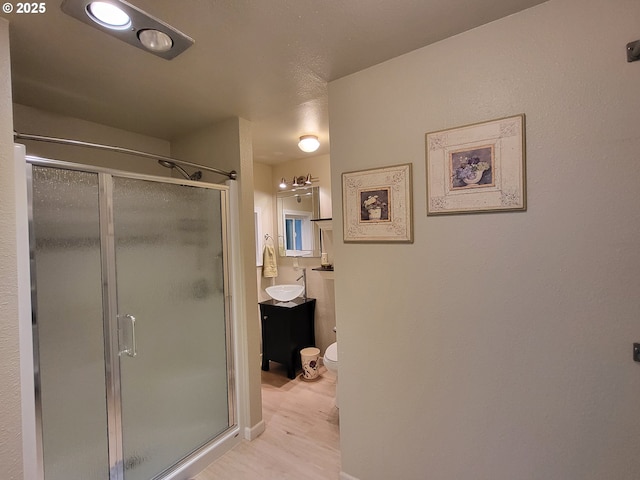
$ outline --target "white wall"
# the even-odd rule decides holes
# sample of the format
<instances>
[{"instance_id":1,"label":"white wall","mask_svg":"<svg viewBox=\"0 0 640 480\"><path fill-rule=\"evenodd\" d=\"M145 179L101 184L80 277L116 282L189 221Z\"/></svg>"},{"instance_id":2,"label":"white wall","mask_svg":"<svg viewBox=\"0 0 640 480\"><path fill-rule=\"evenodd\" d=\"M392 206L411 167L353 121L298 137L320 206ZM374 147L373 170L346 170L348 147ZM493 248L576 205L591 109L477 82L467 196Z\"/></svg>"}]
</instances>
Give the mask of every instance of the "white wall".
<instances>
[{"instance_id":1,"label":"white wall","mask_svg":"<svg viewBox=\"0 0 640 480\"><path fill-rule=\"evenodd\" d=\"M336 260L336 302L340 363L341 437L343 478L381 479L478 480L630 480L640 478L640 365L632 361L632 343L640 340L640 214L638 208L640 132L640 63L626 63L625 44L640 37L640 9L636 0L554 0L330 83L332 191ZM526 212L426 217L424 133L521 113L526 113L528 208ZM342 239L341 172L412 162L415 241L412 245L343 244Z\"/></svg>"},{"instance_id":2,"label":"white wall","mask_svg":"<svg viewBox=\"0 0 640 480\"><path fill-rule=\"evenodd\" d=\"M21 396L18 312L19 314L18 289L18 266L16 236L16 197L12 133L13 129L10 72L9 35L8 21L0 18L0 173L0 261L0 386L0 426L0 462L3 478L10 480L23 479Z\"/></svg>"}]
</instances>

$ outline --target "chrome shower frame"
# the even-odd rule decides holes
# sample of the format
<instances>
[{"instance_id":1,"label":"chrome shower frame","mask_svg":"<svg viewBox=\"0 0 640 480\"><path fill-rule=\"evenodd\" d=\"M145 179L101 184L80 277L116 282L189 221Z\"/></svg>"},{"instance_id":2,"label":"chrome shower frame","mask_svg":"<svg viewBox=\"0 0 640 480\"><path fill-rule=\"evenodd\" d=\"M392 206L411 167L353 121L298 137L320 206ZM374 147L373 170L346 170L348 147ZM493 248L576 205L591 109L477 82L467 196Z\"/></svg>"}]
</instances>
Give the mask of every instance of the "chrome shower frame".
<instances>
[{"instance_id":1,"label":"chrome shower frame","mask_svg":"<svg viewBox=\"0 0 640 480\"><path fill-rule=\"evenodd\" d=\"M124 480L124 464L122 440L122 416L120 400L120 385L118 356L118 342L113 340L113 332L117 332L117 302L115 292L115 263L109 259L115 250L113 231L113 205L111 195L113 177L122 177L161 183L183 185L220 191L222 236L223 279L226 341L228 428L210 441L196 449L187 456L150 480L173 480L186 471L190 471L188 479L193 474L189 469L190 465L199 461L221 443L239 438L240 433L235 360L236 338L233 325L230 265L231 258L230 205L229 186L206 183L190 180L155 176L49 159L26 155L28 213L31 272L32 319L36 420L36 452L38 457L37 480L44 480L42 408L42 397L39 367L38 336L37 288L35 273L35 243L33 211L33 165L94 173L98 175L100 195L99 209L100 217L100 239L105 248L101 250L105 354L109 464L109 480Z\"/></svg>"}]
</instances>

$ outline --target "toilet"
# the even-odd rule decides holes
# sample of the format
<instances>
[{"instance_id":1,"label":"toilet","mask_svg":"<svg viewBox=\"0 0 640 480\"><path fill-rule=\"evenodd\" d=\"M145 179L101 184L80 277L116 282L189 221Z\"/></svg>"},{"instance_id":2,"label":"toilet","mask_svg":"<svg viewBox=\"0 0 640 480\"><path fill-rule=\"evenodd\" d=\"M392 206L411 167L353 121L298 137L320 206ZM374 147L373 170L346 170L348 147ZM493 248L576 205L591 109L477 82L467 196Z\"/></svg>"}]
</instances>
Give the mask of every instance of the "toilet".
<instances>
[{"instance_id":1,"label":"toilet","mask_svg":"<svg viewBox=\"0 0 640 480\"><path fill-rule=\"evenodd\" d=\"M337 382L338 380L338 357L337 342L333 342L327 349L326 348L323 359L323 363L327 370L336 376L336 394L335 401L336 407L339 407L338 400Z\"/></svg>"}]
</instances>

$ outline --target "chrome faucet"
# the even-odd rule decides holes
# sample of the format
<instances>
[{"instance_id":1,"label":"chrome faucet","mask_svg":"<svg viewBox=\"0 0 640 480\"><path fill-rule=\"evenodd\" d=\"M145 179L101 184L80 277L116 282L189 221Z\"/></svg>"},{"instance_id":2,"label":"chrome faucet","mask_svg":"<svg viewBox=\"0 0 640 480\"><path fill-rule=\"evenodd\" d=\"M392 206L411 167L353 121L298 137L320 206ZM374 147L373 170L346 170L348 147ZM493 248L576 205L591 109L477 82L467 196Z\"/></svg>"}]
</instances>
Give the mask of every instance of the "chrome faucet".
<instances>
[{"instance_id":1,"label":"chrome faucet","mask_svg":"<svg viewBox=\"0 0 640 480\"><path fill-rule=\"evenodd\" d=\"M306 281L306 268L302 268L302 275L301 275L295 280L298 281L302 279L303 279L303 300L305 301L307 300Z\"/></svg>"}]
</instances>

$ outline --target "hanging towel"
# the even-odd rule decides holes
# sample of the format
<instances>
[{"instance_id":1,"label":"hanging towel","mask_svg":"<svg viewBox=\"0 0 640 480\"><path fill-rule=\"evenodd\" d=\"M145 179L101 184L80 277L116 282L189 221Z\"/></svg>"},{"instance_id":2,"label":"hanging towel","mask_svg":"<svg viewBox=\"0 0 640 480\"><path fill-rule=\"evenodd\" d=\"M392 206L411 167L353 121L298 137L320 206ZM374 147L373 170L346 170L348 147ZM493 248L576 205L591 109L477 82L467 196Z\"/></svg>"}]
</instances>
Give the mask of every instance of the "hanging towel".
<instances>
[{"instance_id":1,"label":"hanging towel","mask_svg":"<svg viewBox=\"0 0 640 480\"><path fill-rule=\"evenodd\" d=\"M275 249L273 245L265 245L263 253L263 275L265 278L274 277L278 277L277 262Z\"/></svg>"}]
</instances>

